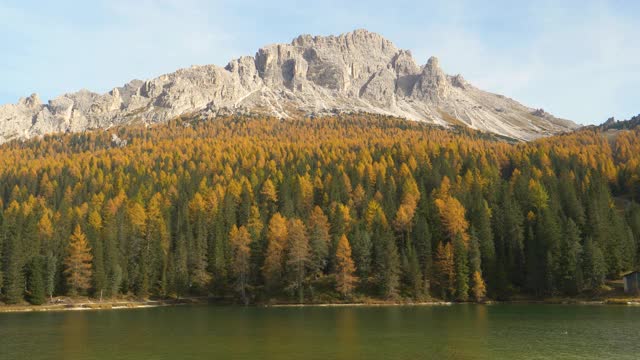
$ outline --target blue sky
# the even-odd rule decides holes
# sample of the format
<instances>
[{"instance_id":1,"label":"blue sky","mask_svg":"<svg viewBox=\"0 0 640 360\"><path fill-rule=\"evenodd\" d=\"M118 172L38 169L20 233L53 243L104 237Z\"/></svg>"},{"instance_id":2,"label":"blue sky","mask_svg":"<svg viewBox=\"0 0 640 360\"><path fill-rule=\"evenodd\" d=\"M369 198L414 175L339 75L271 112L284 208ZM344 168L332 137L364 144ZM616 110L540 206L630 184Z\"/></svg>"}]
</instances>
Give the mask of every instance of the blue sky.
<instances>
[{"instance_id":1,"label":"blue sky","mask_svg":"<svg viewBox=\"0 0 640 360\"><path fill-rule=\"evenodd\" d=\"M332 1L285 1L263 0L209 1L192 0L30 1L0 0L0 104L17 102L18 98L36 92L45 101L63 93L84 88L102 93L135 78L146 79L194 64L226 64L231 58L254 53L261 46L276 42L288 42L299 34L337 34L361 28L380 33L400 47L411 50L418 63L424 64L430 55L438 56L445 72L452 74L461 73L470 82L481 88L506 95L533 107L540 107L556 115L582 123L599 123L611 116L624 119L640 113L640 29L640 1L494 1L490 3L475 1Z\"/></svg>"}]
</instances>

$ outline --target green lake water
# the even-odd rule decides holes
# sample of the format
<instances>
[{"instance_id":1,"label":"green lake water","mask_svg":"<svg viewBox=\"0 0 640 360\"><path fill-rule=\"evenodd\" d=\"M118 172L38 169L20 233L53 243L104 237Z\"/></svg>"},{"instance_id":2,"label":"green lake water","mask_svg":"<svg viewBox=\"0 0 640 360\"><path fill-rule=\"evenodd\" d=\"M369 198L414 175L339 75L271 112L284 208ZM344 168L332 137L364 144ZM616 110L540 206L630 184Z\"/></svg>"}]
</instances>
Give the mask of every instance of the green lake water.
<instances>
[{"instance_id":1,"label":"green lake water","mask_svg":"<svg viewBox=\"0 0 640 360\"><path fill-rule=\"evenodd\" d=\"M321 359L640 359L640 307L622 306L528 305L500 305L471 305L392 307L320 307L286 308L186 306L122 310L0 314L0 359Z\"/></svg>"}]
</instances>

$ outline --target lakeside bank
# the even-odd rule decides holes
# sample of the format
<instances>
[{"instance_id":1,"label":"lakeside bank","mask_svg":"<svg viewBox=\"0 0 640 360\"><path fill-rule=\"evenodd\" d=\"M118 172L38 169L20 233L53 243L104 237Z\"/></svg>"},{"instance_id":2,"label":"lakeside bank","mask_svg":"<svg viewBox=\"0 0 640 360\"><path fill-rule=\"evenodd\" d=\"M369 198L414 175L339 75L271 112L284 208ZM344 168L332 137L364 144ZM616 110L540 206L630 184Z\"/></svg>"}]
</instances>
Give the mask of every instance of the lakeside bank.
<instances>
[{"instance_id":1,"label":"lakeside bank","mask_svg":"<svg viewBox=\"0 0 640 360\"><path fill-rule=\"evenodd\" d=\"M396 301L369 299L365 301L349 302L322 302L294 303L283 301L273 301L248 304L254 307L348 307L421 306L449 306L459 304L497 305L504 304L537 304L560 305L617 305L640 306L640 298L616 298L594 299L562 298L550 298L548 299L523 299L504 301L489 300L481 303L471 302L453 302L437 300L427 301ZM0 313L49 312L69 311L116 310L189 305L218 305L245 306L240 303L212 298L200 297L192 297L192 298L149 300L120 299L111 301L93 301L85 299L68 299L63 303L52 303L40 305L22 304L8 305L0 303Z\"/></svg>"}]
</instances>

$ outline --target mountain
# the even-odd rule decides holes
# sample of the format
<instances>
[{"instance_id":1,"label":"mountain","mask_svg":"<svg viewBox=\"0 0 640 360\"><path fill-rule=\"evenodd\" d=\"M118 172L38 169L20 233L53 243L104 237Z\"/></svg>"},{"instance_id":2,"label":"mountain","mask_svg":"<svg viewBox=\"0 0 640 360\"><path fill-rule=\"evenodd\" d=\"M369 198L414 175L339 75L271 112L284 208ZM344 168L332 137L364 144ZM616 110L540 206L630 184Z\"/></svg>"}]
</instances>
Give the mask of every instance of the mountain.
<instances>
[{"instance_id":1,"label":"mountain","mask_svg":"<svg viewBox=\"0 0 640 360\"><path fill-rule=\"evenodd\" d=\"M557 118L540 109L529 108L509 98L483 91L471 85L459 75L449 76L442 71L437 58L431 57L425 65L419 67L409 51L400 49L380 35L363 29L336 36L319 36L301 35L288 44L275 44L259 49L255 56L246 56L233 60L223 68L215 65L193 66L146 81L134 80L103 95L84 90L60 96L43 105L36 94L20 99L17 104L0 106L0 143L15 139L23 139L54 132L75 132L130 123L152 123L163 122L184 114L213 116L227 114L266 114L284 118L302 115L315 117L329 114L361 112L389 115L443 125L461 125L518 139L528 140L577 128L577 124Z\"/></svg>"},{"instance_id":2,"label":"mountain","mask_svg":"<svg viewBox=\"0 0 640 360\"><path fill-rule=\"evenodd\" d=\"M627 120L616 120L612 117L608 119L608 120L597 127L603 131L612 130L622 130L633 129L640 126L640 114Z\"/></svg>"}]
</instances>

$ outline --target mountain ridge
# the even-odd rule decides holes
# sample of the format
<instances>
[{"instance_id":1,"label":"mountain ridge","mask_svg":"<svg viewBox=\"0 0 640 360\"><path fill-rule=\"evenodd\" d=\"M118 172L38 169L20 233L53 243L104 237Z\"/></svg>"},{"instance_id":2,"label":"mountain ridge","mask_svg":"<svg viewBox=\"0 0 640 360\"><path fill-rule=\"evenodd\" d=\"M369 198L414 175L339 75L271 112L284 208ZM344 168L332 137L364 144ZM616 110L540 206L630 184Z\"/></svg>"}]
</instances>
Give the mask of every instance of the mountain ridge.
<instances>
[{"instance_id":1,"label":"mountain ridge","mask_svg":"<svg viewBox=\"0 0 640 360\"><path fill-rule=\"evenodd\" d=\"M448 75L441 69L437 57L432 57L422 66L418 65L409 50L398 49L393 43L379 34L360 29L348 33L325 36L300 35L288 43L276 43L260 48L254 56L243 56L232 60L224 67L213 65L190 66L146 81L134 80L103 95L84 90L59 96L44 105L36 94L20 99L18 103L0 106L0 143L15 139L24 139L55 132L76 132L136 122L152 123L163 122L187 113L211 116L234 114L265 114L285 118L301 115L314 117L337 113L360 112L388 115L442 125L461 125L521 140L529 140L574 129L577 125L567 120L557 118L539 109L529 108L507 97L483 91L470 84L460 75Z\"/></svg>"}]
</instances>

